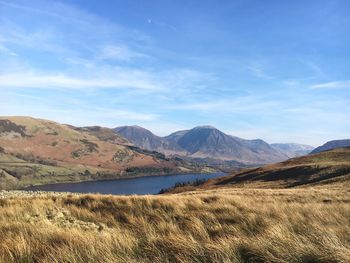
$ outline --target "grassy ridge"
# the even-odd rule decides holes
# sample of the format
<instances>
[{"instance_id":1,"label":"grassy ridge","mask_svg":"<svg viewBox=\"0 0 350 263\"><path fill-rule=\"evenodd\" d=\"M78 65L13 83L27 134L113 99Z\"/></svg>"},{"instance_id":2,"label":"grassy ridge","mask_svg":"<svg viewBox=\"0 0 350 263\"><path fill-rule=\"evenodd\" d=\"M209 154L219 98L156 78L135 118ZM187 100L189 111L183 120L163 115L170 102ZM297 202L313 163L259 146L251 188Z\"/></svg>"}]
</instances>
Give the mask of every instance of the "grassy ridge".
<instances>
[{"instance_id":1,"label":"grassy ridge","mask_svg":"<svg viewBox=\"0 0 350 263\"><path fill-rule=\"evenodd\" d=\"M128 197L116 196L84 195L68 195L45 197L30 197L4 198L0 199L0 262L230 262L349 262L350 256L350 210L349 205L350 199L348 190L339 191L303 189L277 190L222 189L177 195Z\"/></svg>"},{"instance_id":2,"label":"grassy ridge","mask_svg":"<svg viewBox=\"0 0 350 263\"><path fill-rule=\"evenodd\" d=\"M223 187L256 188L275 189L283 188L306 187L314 187L332 189L350 189L350 148L340 148L333 150L319 153L290 159L286 161L274 164L271 164L256 168L245 169L231 174L230 175L209 180L203 184L198 186L189 186L179 187L171 190L172 194L187 191L191 191L203 189L213 189Z\"/></svg>"}]
</instances>

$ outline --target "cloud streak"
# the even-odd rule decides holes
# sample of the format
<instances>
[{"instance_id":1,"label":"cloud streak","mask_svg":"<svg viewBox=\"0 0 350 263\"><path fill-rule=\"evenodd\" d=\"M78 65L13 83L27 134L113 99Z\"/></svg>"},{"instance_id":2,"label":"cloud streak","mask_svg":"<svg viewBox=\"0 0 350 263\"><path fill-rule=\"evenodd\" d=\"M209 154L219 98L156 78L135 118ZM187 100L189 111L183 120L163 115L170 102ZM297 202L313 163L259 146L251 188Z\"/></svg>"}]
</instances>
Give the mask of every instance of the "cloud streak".
<instances>
[{"instance_id":1,"label":"cloud streak","mask_svg":"<svg viewBox=\"0 0 350 263\"><path fill-rule=\"evenodd\" d=\"M253 75L254 76L258 78L265 79L270 80L268 79L273 79L273 77L269 75L266 71L266 67L262 62L258 61L255 61L249 65L248 68L248 69Z\"/></svg>"},{"instance_id":2,"label":"cloud streak","mask_svg":"<svg viewBox=\"0 0 350 263\"><path fill-rule=\"evenodd\" d=\"M147 58L150 56L135 51L126 46L122 45L105 45L105 46L101 48L100 54L97 55L97 58L101 60L113 60L130 61L141 58Z\"/></svg>"},{"instance_id":3,"label":"cloud streak","mask_svg":"<svg viewBox=\"0 0 350 263\"><path fill-rule=\"evenodd\" d=\"M350 88L350 80L345 80L347 81L336 81L323 83L315 84L310 87L313 89L335 89Z\"/></svg>"},{"instance_id":4,"label":"cloud streak","mask_svg":"<svg viewBox=\"0 0 350 263\"><path fill-rule=\"evenodd\" d=\"M75 77L63 74L55 74L35 72L19 72L4 74L0 74L0 88L42 88L49 89L56 88L73 89L100 88L123 89L135 89L152 91L161 90L164 88L150 79L153 78L144 72L132 71L116 71L115 74L103 77L104 76L90 77Z\"/></svg>"}]
</instances>

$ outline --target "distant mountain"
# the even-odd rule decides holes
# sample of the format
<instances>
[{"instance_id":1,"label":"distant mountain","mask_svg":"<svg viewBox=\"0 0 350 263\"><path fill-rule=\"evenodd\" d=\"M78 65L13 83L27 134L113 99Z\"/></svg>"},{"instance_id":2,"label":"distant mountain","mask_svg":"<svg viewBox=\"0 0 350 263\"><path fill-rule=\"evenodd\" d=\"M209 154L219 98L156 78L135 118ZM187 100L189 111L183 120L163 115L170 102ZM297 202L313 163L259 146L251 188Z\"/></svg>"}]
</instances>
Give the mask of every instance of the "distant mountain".
<instances>
[{"instance_id":1,"label":"distant mountain","mask_svg":"<svg viewBox=\"0 0 350 263\"><path fill-rule=\"evenodd\" d=\"M178 139L178 144L189 153L192 157L208 157L229 160L235 160L247 163L263 163L279 161L284 159L287 157L275 150L262 140L246 140L228 135L213 127L209 126L202 126L191 129Z\"/></svg>"},{"instance_id":2,"label":"distant mountain","mask_svg":"<svg viewBox=\"0 0 350 263\"><path fill-rule=\"evenodd\" d=\"M199 126L192 129L175 132L165 137L160 137L143 128L136 126L125 126L113 129L126 138L137 146L143 148L150 150L154 150L168 154L174 154L196 158L211 158L225 160L233 160L244 163L253 163L258 164L274 162L284 160L288 158L288 156L270 146L270 145L262 140L246 140L228 135L211 126Z\"/></svg>"},{"instance_id":3,"label":"distant mountain","mask_svg":"<svg viewBox=\"0 0 350 263\"><path fill-rule=\"evenodd\" d=\"M135 126L123 126L114 128L113 131L119 134L131 142L136 146L148 150L153 151L157 151L168 154L172 154L183 153L183 151L177 144L170 141L165 138L158 136L154 134L150 131L142 127L134 125Z\"/></svg>"},{"instance_id":4,"label":"distant mountain","mask_svg":"<svg viewBox=\"0 0 350 263\"><path fill-rule=\"evenodd\" d=\"M316 148L310 153L314 154L312 153L317 153L334 149L339 148L346 147L350 147L350 139L346 139L342 140L333 140L328 142L323 145Z\"/></svg>"},{"instance_id":5,"label":"distant mountain","mask_svg":"<svg viewBox=\"0 0 350 263\"><path fill-rule=\"evenodd\" d=\"M161 137L154 135L153 133L146 129L139 126L133 125L135 126L124 126L118 127L113 129L114 132L116 132L139 147L145 149L150 150L154 150L160 148L161 148L164 143Z\"/></svg>"},{"instance_id":6,"label":"distant mountain","mask_svg":"<svg viewBox=\"0 0 350 263\"><path fill-rule=\"evenodd\" d=\"M302 156L307 154L311 152L314 148L313 146L301 144L291 143L276 143L274 144L270 144L272 147L286 155L290 158L295 157Z\"/></svg>"}]
</instances>

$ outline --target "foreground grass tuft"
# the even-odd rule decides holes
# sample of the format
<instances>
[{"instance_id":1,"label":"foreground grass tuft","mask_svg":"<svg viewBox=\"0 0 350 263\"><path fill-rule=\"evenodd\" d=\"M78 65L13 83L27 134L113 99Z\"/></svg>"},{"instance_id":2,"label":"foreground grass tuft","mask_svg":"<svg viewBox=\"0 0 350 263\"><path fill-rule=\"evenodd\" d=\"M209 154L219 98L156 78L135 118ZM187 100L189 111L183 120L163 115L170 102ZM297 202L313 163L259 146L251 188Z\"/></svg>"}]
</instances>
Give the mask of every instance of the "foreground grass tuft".
<instances>
[{"instance_id":1,"label":"foreground grass tuft","mask_svg":"<svg viewBox=\"0 0 350 263\"><path fill-rule=\"evenodd\" d=\"M0 262L163 262L323 262L350 262L350 224L349 191L335 192L323 190L234 190L224 189L219 191L208 191L177 195L127 197L117 196L84 195L42 196L17 198L13 197L0 199Z\"/></svg>"}]
</instances>

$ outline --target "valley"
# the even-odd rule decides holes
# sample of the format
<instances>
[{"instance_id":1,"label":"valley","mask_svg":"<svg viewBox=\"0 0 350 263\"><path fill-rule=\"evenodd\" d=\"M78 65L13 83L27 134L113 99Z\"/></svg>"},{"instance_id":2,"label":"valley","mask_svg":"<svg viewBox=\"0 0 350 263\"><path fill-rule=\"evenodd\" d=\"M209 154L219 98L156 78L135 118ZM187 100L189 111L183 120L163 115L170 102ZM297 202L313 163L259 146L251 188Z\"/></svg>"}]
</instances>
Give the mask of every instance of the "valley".
<instances>
[{"instance_id":1,"label":"valley","mask_svg":"<svg viewBox=\"0 0 350 263\"><path fill-rule=\"evenodd\" d=\"M0 135L0 185L2 189L11 189L34 185L26 191L0 191L0 262L8 263L27 262L230 262L296 262L347 262L350 257L349 233L350 201L350 148L337 148L288 159L287 155L299 155L311 150L309 146L289 144L270 145L259 140L249 141L230 137L211 127L196 128L188 132L181 132L171 136L177 145L168 156L162 151L171 143L158 144L154 141L142 150L139 143L110 129L97 126L79 127L25 117L1 118ZM274 148L272 158L280 158L282 147L284 151L282 162L258 164L237 161L234 156L237 152L254 159L256 155L250 154L249 147L256 147L256 154ZM230 173L224 176L212 174L219 167L229 169ZM188 173L195 171L208 174L158 176L162 174ZM86 181L115 178L126 178L122 180L91 182ZM135 195L127 196L111 194L154 194L158 192L162 193L157 195ZM232 146L231 150L214 148L219 146ZM80 192L99 192L104 194L84 194ZM186 153L174 152L186 148ZM70 185L66 182L85 182ZM259 160L267 161L263 154ZM48 185L52 182L65 184ZM134 179L126 179L134 176L140 176Z\"/></svg>"},{"instance_id":2,"label":"valley","mask_svg":"<svg viewBox=\"0 0 350 263\"><path fill-rule=\"evenodd\" d=\"M144 150L134 146L124 138L114 133L111 129L99 127L93 127L79 128L50 121L28 117L0 117L0 189L8 189L19 188L34 184L45 184L49 183L109 179L127 177L198 172L209 173L218 170L205 164L199 164L191 161L178 158L169 158L157 152Z\"/></svg>"},{"instance_id":3,"label":"valley","mask_svg":"<svg viewBox=\"0 0 350 263\"><path fill-rule=\"evenodd\" d=\"M305 153L311 150L311 146L282 144L278 147L267 143L262 140L246 140L226 134L211 126L201 126L188 130L175 132L165 137L160 137L139 126L124 126L113 129L99 126L77 127L71 125L61 124L53 121L20 116L0 117L0 189L17 189L31 185L109 179L151 175L224 172L237 171L243 168L253 167L286 159L290 156L299 155L298 151Z\"/></svg>"}]
</instances>

